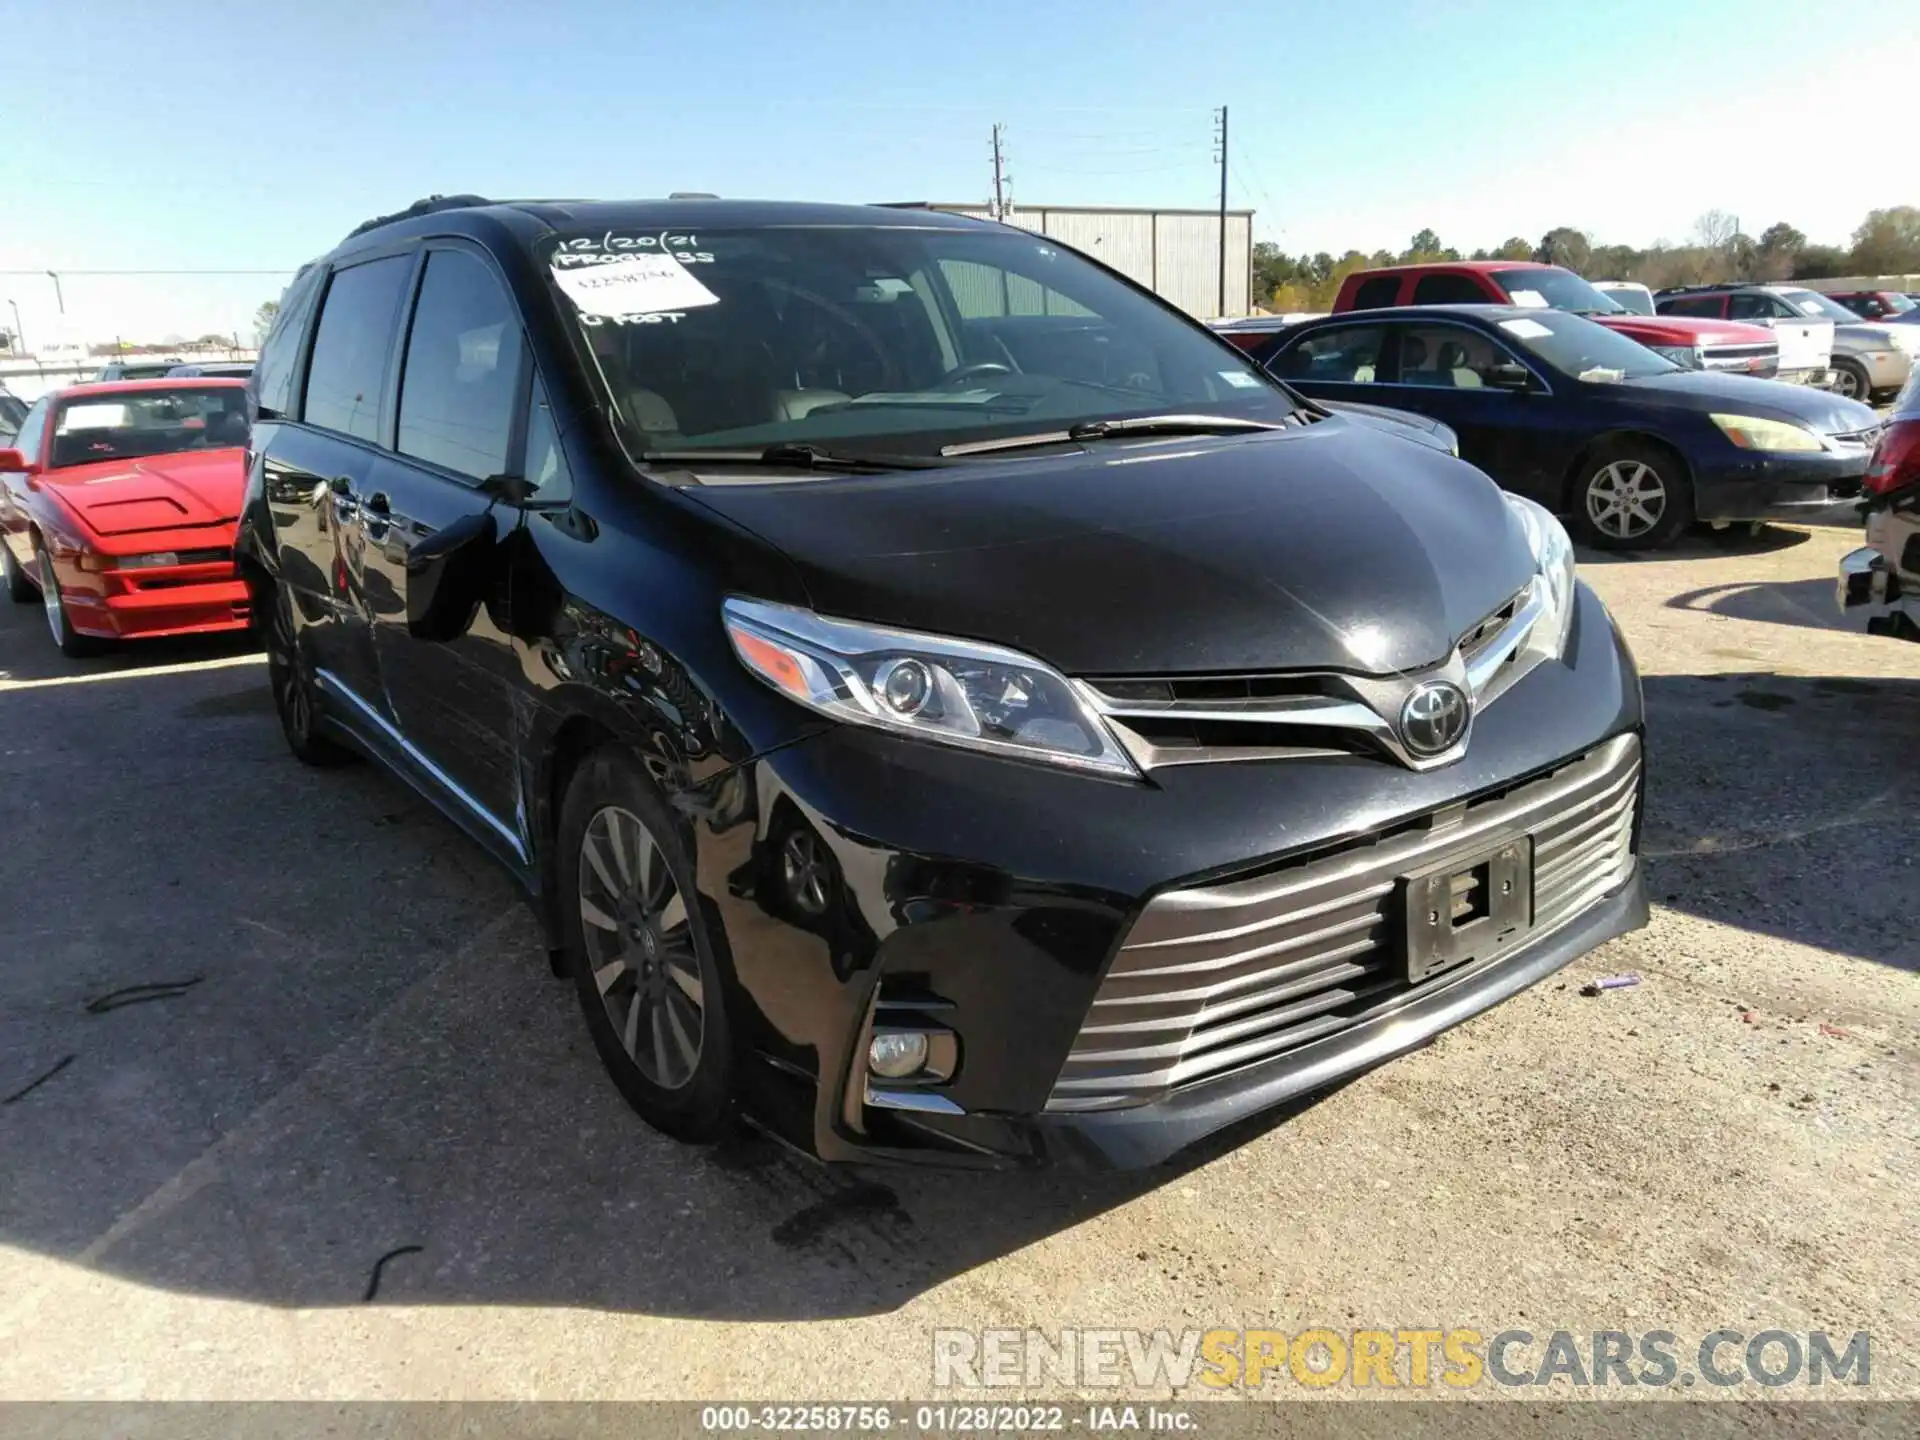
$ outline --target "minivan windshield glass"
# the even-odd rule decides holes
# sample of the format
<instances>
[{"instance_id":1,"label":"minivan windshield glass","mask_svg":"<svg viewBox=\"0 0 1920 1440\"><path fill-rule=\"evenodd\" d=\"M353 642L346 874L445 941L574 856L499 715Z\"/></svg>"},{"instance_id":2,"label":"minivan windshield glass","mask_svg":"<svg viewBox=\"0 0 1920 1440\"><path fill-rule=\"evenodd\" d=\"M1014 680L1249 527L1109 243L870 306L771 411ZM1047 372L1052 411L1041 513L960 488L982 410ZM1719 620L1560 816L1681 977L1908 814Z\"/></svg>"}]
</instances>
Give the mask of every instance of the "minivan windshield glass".
<instances>
[{"instance_id":1,"label":"minivan windshield glass","mask_svg":"<svg viewBox=\"0 0 1920 1440\"><path fill-rule=\"evenodd\" d=\"M79 394L62 402L55 412L49 467L56 468L198 450L246 445L249 432L244 387L230 385L217 388L187 386Z\"/></svg>"},{"instance_id":2,"label":"minivan windshield glass","mask_svg":"<svg viewBox=\"0 0 1920 1440\"><path fill-rule=\"evenodd\" d=\"M1578 275L1555 266L1494 271L1491 276L1514 304L1574 312L1621 313L1625 308Z\"/></svg>"},{"instance_id":3,"label":"minivan windshield glass","mask_svg":"<svg viewBox=\"0 0 1920 1440\"><path fill-rule=\"evenodd\" d=\"M1806 289L1793 289L1780 292L1783 299L1802 315L1814 318L1826 318L1841 324L1859 324L1860 317L1823 294Z\"/></svg>"},{"instance_id":4,"label":"minivan windshield glass","mask_svg":"<svg viewBox=\"0 0 1920 1440\"><path fill-rule=\"evenodd\" d=\"M1681 368L1637 342L1606 327L1576 315L1548 311L1510 318L1498 322L1500 332L1564 374L1587 380L1604 382L1619 379L1637 379L1674 373Z\"/></svg>"},{"instance_id":5,"label":"minivan windshield glass","mask_svg":"<svg viewBox=\"0 0 1920 1440\"><path fill-rule=\"evenodd\" d=\"M539 257L551 274L561 310L578 328L634 444L649 452L813 444L837 453L936 454L955 443L1078 426L1090 421L1173 413L1284 423L1298 403L1229 345L1055 241L1015 231L903 226L776 226L676 233L597 229L544 242Z\"/></svg>"}]
</instances>

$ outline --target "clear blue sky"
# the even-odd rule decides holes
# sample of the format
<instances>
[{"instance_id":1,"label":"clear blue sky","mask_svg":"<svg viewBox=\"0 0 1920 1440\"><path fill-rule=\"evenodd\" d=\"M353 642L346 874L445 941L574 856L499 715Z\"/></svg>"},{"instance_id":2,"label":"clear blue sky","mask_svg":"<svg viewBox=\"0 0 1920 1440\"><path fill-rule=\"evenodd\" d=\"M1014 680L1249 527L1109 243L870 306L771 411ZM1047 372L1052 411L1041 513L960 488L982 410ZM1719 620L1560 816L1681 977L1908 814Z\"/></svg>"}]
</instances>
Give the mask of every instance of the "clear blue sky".
<instances>
[{"instance_id":1,"label":"clear blue sky","mask_svg":"<svg viewBox=\"0 0 1920 1440\"><path fill-rule=\"evenodd\" d=\"M1920 68L1920 3L1851 0L1837 26L1806 0L1650 0L1335 4L1041 0L898 4L447 0L191 0L8 0L0 26L8 63L0 170L0 269L249 269L290 267L326 249L357 221L432 192L615 196L693 189L774 198L980 200L989 192L988 126L1006 123L1014 197L1023 202L1211 207L1217 197L1212 108L1232 107L1231 204L1256 209L1256 234L1294 250L1400 247L1423 225L1463 250L1566 223L1627 243L1682 237L1704 209L1732 210L1751 232L1784 218L1817 239L1842 243L1868 207L1920 202L1913 99ZM92 337L242 329L276 277L73 278L65 282L68 324ZM50 281L0 274L0 325L16 300L30 342L57 323Z\"/></svg>"}]
</instances>

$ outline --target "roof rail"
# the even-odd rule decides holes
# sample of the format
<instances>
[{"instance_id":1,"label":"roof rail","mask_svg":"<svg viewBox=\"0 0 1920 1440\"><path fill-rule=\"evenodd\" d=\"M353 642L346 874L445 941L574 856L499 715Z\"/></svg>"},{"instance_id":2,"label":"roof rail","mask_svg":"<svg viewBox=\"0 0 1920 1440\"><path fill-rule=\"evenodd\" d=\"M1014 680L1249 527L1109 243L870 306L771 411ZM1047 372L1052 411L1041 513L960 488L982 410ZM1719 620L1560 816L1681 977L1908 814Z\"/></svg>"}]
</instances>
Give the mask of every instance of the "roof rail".
<instances>
[{"instance_id":1,"label":"roof rail","mask_svg":"<svg viewBox=\"0 0 1920 1440\"><path fill-rule=\"evenodd\" d=\"M354 228L346 238L351 239L376 229L402 220L449 210L489 205L495 202L474 194L462 194L447 196L435 194L415 202L403 210L371 219Z\"/></svg>"}]
</instances>

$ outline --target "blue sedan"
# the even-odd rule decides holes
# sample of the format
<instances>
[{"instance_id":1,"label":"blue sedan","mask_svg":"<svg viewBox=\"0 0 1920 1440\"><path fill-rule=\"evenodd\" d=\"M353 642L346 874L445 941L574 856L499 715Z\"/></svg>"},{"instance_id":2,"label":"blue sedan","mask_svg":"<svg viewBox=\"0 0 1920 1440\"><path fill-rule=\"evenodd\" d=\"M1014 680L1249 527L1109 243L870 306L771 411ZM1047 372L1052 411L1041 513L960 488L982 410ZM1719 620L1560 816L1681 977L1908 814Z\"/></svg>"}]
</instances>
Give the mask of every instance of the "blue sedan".
<instances>
[{"instance_id":1,"label":"blue sedan","mask_svg":"<svg viewBox=\"0 0 1920 1440\"><path fill-rule=\"evenodd\" d=\"M1667 543L1692 521L1806 520L1844 510L1859 493L1879 424L1869 407L1806 386L1681 368L1628 338L1574 314L1526 307L1449 305L1391 308L1339 314L1292 327L1254 352L1270 373L1312 400L1381 404L1430 416L1456 431L1461 455L1507 488L1570 516L1584 541L1607 549L1650 549Z\"/></svg>"}]
</instances>

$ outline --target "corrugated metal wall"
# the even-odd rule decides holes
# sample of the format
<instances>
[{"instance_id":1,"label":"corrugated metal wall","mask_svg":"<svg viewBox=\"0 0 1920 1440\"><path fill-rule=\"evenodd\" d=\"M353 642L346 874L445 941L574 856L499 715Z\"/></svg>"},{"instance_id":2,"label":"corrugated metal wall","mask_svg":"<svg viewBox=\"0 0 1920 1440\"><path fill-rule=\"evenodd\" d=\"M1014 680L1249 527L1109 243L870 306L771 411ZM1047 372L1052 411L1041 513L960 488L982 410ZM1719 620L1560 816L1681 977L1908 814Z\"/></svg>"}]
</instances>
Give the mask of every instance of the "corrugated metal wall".
<instances>
[{"instance_id":1,"label":"corrugated metal wall","mask_svg":"<svg viewBox=\"0 0 1920 1440\"><path fill-rule=\"evenodd\" d=\"M1008 222L1048 236L1092 256L1127 275L1199 318L1208 319L1219 316L1219 221L1216 214L1189 212L1063 209L1031 206L1015 208ZM1247 314L1252 218L1248 212L1228 212L1226 315L1237 316ZM990 218L988 207L942 205L934 208L977 218ZM1040 313L1040 304L1025 305L1016 295L1012 313Z\"/></svg>"}]
</instances>

